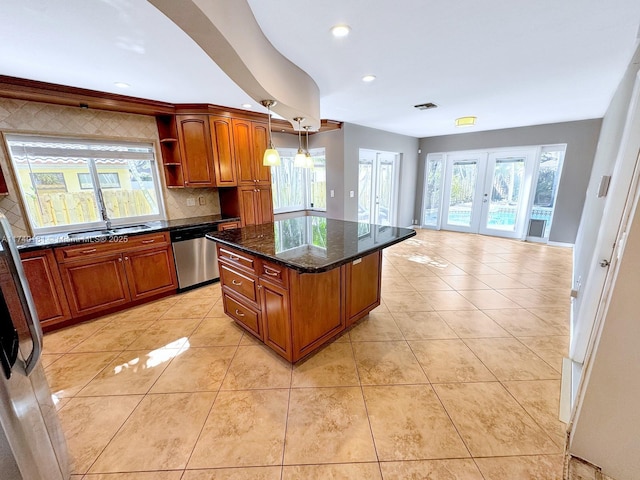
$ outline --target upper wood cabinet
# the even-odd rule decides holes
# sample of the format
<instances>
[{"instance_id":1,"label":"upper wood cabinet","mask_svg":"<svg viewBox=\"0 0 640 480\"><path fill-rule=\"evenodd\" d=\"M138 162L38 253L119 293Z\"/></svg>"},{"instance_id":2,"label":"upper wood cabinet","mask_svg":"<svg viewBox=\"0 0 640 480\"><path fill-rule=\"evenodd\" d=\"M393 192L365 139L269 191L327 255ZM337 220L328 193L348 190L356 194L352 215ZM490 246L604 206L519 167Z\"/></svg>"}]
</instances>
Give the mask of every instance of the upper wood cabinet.
<instances>
[{"instance_id":1,"label":"upper wood cabinet","mask_svg":"<svg viewBox=\"0 0 640 480\"><path fill-rule=\"evenodd\" d=\"M214 175L212 146L208 115L177 115L176 120L178 137L183 169L184 183L185 187L215 187Z\"/></svg>"},{"instance_id":2,"label":"upper wood cabinet","mask_svg":"<svg viewBox=\"0 0 640 480\"><path fill-rule=\"evenodd\" d=\"M262 165L262 159L268 143L268 129L267 124L241 119L232 119L235 157L238 170L238 185L254 185L258 184L268 186L271 182L270 167L266 167Z\"/></svg>"},{"instance_id":3,"label":"upper wood cabinet","mask_svg":"<svg viewBox=\"0 0 640 480\"><path fill-rule=\"evenodd\" d=\"M237 181L234 147L234 143L232 122L230 118L211 115L209 119L212 147L216 186L222 187L237 186Z\"/></svg>"}]
</instances>

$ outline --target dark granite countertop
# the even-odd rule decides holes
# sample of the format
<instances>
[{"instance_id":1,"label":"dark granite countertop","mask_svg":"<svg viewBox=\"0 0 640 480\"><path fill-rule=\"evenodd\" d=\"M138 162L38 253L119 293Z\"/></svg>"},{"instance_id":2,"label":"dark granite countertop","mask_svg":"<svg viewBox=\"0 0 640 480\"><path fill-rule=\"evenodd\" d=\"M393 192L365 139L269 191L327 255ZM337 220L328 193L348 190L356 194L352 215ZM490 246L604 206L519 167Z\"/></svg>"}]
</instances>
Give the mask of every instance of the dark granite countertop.
<instances>
[{"instance_id":1,"label":"dark granite countertop","mask_svg":"<svg viewBox=\"0 0 640 480\"><path fill-rule=\"evenodd\" d=\"M16 237L16 243L20 251L29 251L95 241L97 239L106 237L125 236L130 236L174 230L187 227L196 226L214 225L225 222L240 221L240 218L236 217L230 218L219 215L209 215L182 219L155 221L146 222L143 224L132 226L121 226L114 227L111 232L103 232L98 229L88 231L84 233L62 233L29 237Z\"/></svg>"},{"instance_id":2,"label":"dark granite countertop","mask_svg":"<svg viewBox=\"0 0 640 480\"><path fill-rule=\"evenodd\" d=\"M416 235L413 229L337 220L311 216L302 216L267 224L209 233L205 236L209 239L235 248L304 273L318 273L327 271Z\"/></svg>"}]
</instances>

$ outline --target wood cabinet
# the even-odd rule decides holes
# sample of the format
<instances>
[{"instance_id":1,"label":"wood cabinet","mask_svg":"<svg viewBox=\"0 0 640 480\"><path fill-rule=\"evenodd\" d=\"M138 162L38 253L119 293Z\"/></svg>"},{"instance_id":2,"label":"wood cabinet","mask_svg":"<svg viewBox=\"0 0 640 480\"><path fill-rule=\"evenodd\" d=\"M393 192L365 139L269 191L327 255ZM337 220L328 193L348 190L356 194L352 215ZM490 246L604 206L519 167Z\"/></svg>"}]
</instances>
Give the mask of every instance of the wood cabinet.
<instances>
[{"instance_id":1,"label":"wood cabinet","mask_svg":"<svg viewBox=\"0 0 640 480\"><path fill-rule=\"evenodd\" d=\"M259 185L270 187L271 183L270 167L262 165L263 156L268 144L268 129L267 124L243 119L233 119L232 123L233 127L234 147L236 163L238 170L238 183L240 186Z\"/></svg>"},{"instance_id":2,"label":"wood cabinet","mask_svg":"<svg viewBox=\"0 0 640 480\"><path fill-rule=\"evenodd\" d=\"M232 187L237 185L237 180L232 121L230 117L214 116L209 116L211 138L211 146L213 154L213 161L215 176L215 182L217 187Z\"/></svg>"},{"instance_id":3,"label":"wood cabinet","mask_svg":"<svg viewBox=\"0 0 640 480\"><path fill-rule=\"evenodd\" d=\"M346 304L347 326L351 325L361 318L365 316L374 308L380 305L381 279L378 274L378 281L374 281L377 272L381 271L382 253L381 251L376 254L371 254L351 262L345 265L345 274L347 294L346 297Z\"/></svg>"},{"instance_id":4,"label":"wood cabinet","mask_svg":"<svg viewBox=\"0 0 640 480\"><path fill-rule=\"evenodd\" d=\"M61 279L57 263L52 249L46 249L20 253L22 265L33 298L40 323L44 327L67 321L71 318L71 314Z\"/></svg>"},{"instance_id":5,"label":"wood cabinet","mask_svg":"<svg viewBox=\"0 0 640 480\"><path fill-rule=\"evenodd\" d=\"M217 225L218 229L218 231L222 231L227 230L238 228L240 227L240 222L224 222L226 223L221 223Z\"/></svg>"},{"instance_id":6,"label":"wood cabinet","mask_svg":"<svg viewBox=\"0 0 640 480\"><path fill-rule=\"evenodd\" d=\"M55 254L59 264L61 277L72 317L82 317L117 308L133 302L177 290L177 282L175 268L168 233L157 233L126 238L129 241L99 243L56 248Z\"/></svg>"},{"instance_id":7,"label":"wood cabinet","mask_svg":"<svg viewBox=\"0 0 640 480\"><path fill-rule=\"evenodd\" d=\"M238 187L240 212L243 225L255 225L272 222L273 220L273 203L271 187Z\"/></svg>"},{"instance_id":8,"label":"wood cabinet","mask_svg":"<svg viewBox=\"0 0 640 480\"><path fill-rule=\"evenodd\" d=\"M179 188L184 187L184 180L177 129L175 115L163 115L156 118L160 143L163 170L165 178L165 182L168 188Z\"/></svg>"},{"instance_id":9,"label":"wood cabinet","mask_svg":"<svg viewBox=\"0 0 640 480\"><path fill-rule=\"evenodd\" d=\"M208 115L176 115L176 119L178 138L182 162L184 181L184 185L191 188L198 187L215 187L212 146Z\"/></svg>"},{"instance_id":10,"label":"wood cabinet","mask_svg":"<svg viewBox=\"0 0 640 480\"><path fill-rule=\"evenodd\" d=\"M366 315L380 303L381 250L325 272L313 273L304 273L223 245L217 245L225 312L239 324L287 360L295 362L312 352L343 331L350 324Z\"/></svg>"}]
</instances>

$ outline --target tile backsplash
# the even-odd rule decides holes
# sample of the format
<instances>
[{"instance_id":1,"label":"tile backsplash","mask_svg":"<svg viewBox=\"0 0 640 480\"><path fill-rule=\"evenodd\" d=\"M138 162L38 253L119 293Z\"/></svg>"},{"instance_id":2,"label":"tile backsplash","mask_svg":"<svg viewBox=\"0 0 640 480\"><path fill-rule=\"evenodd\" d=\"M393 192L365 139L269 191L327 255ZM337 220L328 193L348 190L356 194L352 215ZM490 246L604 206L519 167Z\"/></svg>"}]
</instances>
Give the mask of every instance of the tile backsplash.
<instances>
[{"instance_id":1,"label":"tile backsplash","mask_svg":"<svg viewBox=\"0 0 640 480\"><path fill-rule=\"evenodd\" d=\"M133 140L153 142L156 147L156 158L160 166L162 161L158 145L158 136L155 118L151 116L130 114L57 105L5 98L0 98L0 130L4 133L24 133L33 134L108 138L114 140ZM162 191L168 220L221 213L217 189L210 188L194 189L169 189L165 187L162 168L159 168L162 179ZM19 193L15 184L11 166L4 141L0 152L0 166L6 180L9 193L0 198L0 211L6 215L16 236L25 236L30 234L28 224L24 216ZM196 205L188 206L189 200Z\"/></svg>"}]
</instances>

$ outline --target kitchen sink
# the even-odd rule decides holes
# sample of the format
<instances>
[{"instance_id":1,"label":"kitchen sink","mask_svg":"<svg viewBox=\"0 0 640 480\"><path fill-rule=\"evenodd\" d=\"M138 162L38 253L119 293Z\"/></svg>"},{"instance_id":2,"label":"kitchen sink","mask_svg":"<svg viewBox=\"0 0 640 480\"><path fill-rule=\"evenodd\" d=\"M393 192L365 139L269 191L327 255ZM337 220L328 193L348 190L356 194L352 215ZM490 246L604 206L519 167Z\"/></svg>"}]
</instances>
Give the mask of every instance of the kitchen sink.
<instances>
[{"instance_id":1,"label":"kitchen sink","mask_svg":"<svg viewBox=\"0 0 640 480\"><path fill-rule=\"evenodd\" d=\"M113 235L131 233L151 228L148 225L142 224L141 225L137 225L117 227L109 229L100 229L68 233L68 237L100 236L107 235Z\"/></svg>"}]
</instances>

